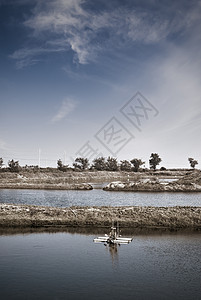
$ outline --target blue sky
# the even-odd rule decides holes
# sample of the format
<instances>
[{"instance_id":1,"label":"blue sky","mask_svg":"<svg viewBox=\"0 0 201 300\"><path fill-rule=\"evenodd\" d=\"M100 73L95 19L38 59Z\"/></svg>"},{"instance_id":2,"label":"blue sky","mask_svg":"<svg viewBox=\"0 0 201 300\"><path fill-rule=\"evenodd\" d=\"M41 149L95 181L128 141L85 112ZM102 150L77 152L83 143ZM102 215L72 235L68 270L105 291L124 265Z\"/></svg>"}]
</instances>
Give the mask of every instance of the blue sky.
<instances>
[{"instance_id":1,"label":"blue sky","mask_svg":"<svg viewBox=\"0 0 201 300\"><path fill-rule=\"evenodd\" d=\"M151 0L147 1L65 0L0 0L0 100L1 104L0 117L0 157L3 157L5 163L12 158L18 160L21 165L29 164L45 166L55 166L59 158L71 165L72 159L78 156L87 156L92 160L97 156L116 156L119 160L137 158L143 159L148 167L149 156L153 152L158 152L162 159L161 167L188 167L188 157L193 157L201 163L201 143L200 139L201 119L201 17L201 1L163 1ZM139 106L146 104L147 111ZM134 117L133 112L137 113L137 118ZM121 111L125 107L124 115Z\"/></svg>"}]
</instances>

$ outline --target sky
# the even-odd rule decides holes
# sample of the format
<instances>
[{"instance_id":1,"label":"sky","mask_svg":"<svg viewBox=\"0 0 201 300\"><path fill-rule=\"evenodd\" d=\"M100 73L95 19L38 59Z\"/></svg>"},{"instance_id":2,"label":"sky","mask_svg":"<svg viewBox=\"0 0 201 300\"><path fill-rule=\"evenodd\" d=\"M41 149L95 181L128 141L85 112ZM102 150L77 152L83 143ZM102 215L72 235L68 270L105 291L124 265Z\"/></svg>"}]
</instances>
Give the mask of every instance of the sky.
<instances>
[{"instance_id":1,"label":"sky","mask_svg":"<svg viewBox=\"0 0 201 300\"><path fill-rule=\"evenodd\" d=\"M35 165L56 167L58 158L65 164L71 165L75 157L87 157L92 162L97 156L115 157L119 160L141 158L149 168L150 153L158 153L162 160L160 167L173 168L189 168L188 158L191 157L199 161L198 168L201 167L201 43L201 1L171 0L167 1L151 0L23 0L0 0L0 154L6 166L9 159L19 160L20 165Z\"/></svg>"}]
</instances>

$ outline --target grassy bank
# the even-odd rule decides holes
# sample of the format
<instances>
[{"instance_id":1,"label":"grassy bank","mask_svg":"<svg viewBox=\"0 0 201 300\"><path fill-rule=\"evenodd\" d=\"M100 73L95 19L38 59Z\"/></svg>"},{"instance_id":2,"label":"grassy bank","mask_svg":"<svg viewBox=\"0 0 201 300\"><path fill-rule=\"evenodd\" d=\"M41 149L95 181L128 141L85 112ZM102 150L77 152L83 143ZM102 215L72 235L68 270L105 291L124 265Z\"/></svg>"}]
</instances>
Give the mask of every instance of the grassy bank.
<instances>
[{"instance_id":1,"label":"grassy bank","mask_svg":"<svg viewBox=\"0 0 201 300\"><path fill-rule=\"evenodd\" d=\"M29 172L24 171L19 173L15 173L5 172L0 173L0 188L29 189L63 189L67 190L76 189L84 189L84 185L90 183L97 183L110 182L114 180L127 180L128 176L133 180L137 180L139 177L139 175L134 173L120 172L114 172L98 171L92 172L88 171L78 172L71 171L67 172L63 172L57 170L50 172ZM86 189L90 189L86 185Z\"/></svg>"},{"instance_id":2,"label":"grassy bank","mask_svg":"<svg viewBox=\"0 0 201 300\"><path fill-rule=\"evenodd\" d=\"M149 178L144 180L142 179L137 180L139 181L116 182L112 182L108 184L108 185L104 187L104 190L109 191L114 191L147 192L201 192L201 171L199 170L195 170L191 172L186 174L180 178L172 182L161 182L158 177L153 178Z\"/></svg>"},{"instance_id":3,"label":"grassy bank","mask_svg":"<svg viewBox=\"0 0 201 300\"><path fill-rule=\"evenodd\" d=\"M113 181L132 182L130 181L137 182L147 178L151 179L162 178L181 178L187 171L160 171L152 172L154 171L144 172L129 172L119 171L115 172L105 171L85 171L79 172L73 171L63 172L55 169L50 171L45 170L35 171L28 171L24 170L18 173L5 172L1 171L0 174L0 188L19 189L63 189L67 190L74 189L84 189L82 184L95 183L108 183ZM86 187L87 190L91 188Z\"/></svg>"},{"instance_id":4,"label":"grassy bank","mask_svg":"<svg viewBox=\"0 0 201 300\"><path fill-rule=\"evenodd\" d=\"M140 228L169 228L173 229L180 228L186 228L201 229L201 207L79 207L63 208L47 207L23 205L1 204L0 207L0 225L3 227L42 227L46 226L87 227L110 227L112 221L119 221L121 227Z\"/></svg>"}]
</instances>

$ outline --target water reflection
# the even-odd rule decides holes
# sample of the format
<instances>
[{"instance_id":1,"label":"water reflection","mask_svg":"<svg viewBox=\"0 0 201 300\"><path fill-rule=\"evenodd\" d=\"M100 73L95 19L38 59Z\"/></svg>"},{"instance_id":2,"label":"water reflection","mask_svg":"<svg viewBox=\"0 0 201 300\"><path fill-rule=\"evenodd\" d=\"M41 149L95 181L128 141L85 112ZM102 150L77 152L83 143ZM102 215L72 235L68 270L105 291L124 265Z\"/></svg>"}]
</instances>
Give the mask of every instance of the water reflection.
<instances>
[{"instance_id":1,"label":"water reflection","mask_svg":"<svg viewBox=\"0 0 201 300\"><path fill-rule=\"evenodd\" d=\"M1 250L0 261L1 268L0 279L1 299L65 299L71 300L80 299L145 299L164 300L175 299L190 300L200 299L201 291L200 280L201 258L201 233L175 231L171 233L163 230L147 230L135 229L130 233L125 230L126 234L134 234L134 241L128 245L113 245L95 244L92 239L100 234L104 234L105 229L93 229L90 235L88 229L67 228L60 232L54 233L50 231L42 233L36 230L30 234L25 230L23 235L16 232L12 235L0 235Z\"/></svg>"},{"instance_id":2,"label":"water reflection","mask_svg":"<svg viewBox=\"0 0 201 300\"><path fill-rule=\"evenodd\" d=\"M117 244L107 244L105 246L108 253L109 251L110 257L111 255L112 264L113 266L118 264L119 259L118 258L118 248L121 246Z\"/></svg>"},{"instance_id":3,"label":"water reflection","mask_svg":"<svg viewBox=\"0 0 201 300\"><path fill-rule=\"evenodd\" d=\"M59 226L55 227L51 226L50 227L46 226L48 227L33 228L13 227L0 227L0 236L3 235L11 235L28 234L55 233L63 233L78 234L87 235L85 236L93 235L94 239L97 235L104 235L106 231L107 231L111 228L109 227L102 228L90 227L71 227ZM183 234L181 235L201 233L201 228L192 229L186 228L173 228L175 229L167 228L122 228L121 226L121 234L125 236L154 235L159 235L170 234L170 233L174 235L177 234Z\"/></svg>"}]
</instances>

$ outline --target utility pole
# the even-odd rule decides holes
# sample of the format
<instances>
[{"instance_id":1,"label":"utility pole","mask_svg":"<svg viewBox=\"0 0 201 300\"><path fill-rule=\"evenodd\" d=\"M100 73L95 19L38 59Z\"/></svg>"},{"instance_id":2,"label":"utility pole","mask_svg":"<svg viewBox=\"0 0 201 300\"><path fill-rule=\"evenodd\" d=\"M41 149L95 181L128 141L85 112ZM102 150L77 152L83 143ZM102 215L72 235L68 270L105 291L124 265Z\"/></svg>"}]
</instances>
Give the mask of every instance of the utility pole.
<instances>
[{"instance_id":1,"label":"utility pole","mask_svg":"<svg viewBox=\"0 0 201 300\"><path fill-rule=\"evenodd\" d=\"M38 156L38 164L40 170L40 166L41 154L41 149L39 147Z\"/></svg>"},{"instance_id":2,"label":"utility pole","mask_svg":"<svg viewBox=\"0 0 201 300\"><path fill-rule=\"evenodd\" d=\"M64 165L66 165L66 151L64 151Z\"/></svg>"}]
</instances>

